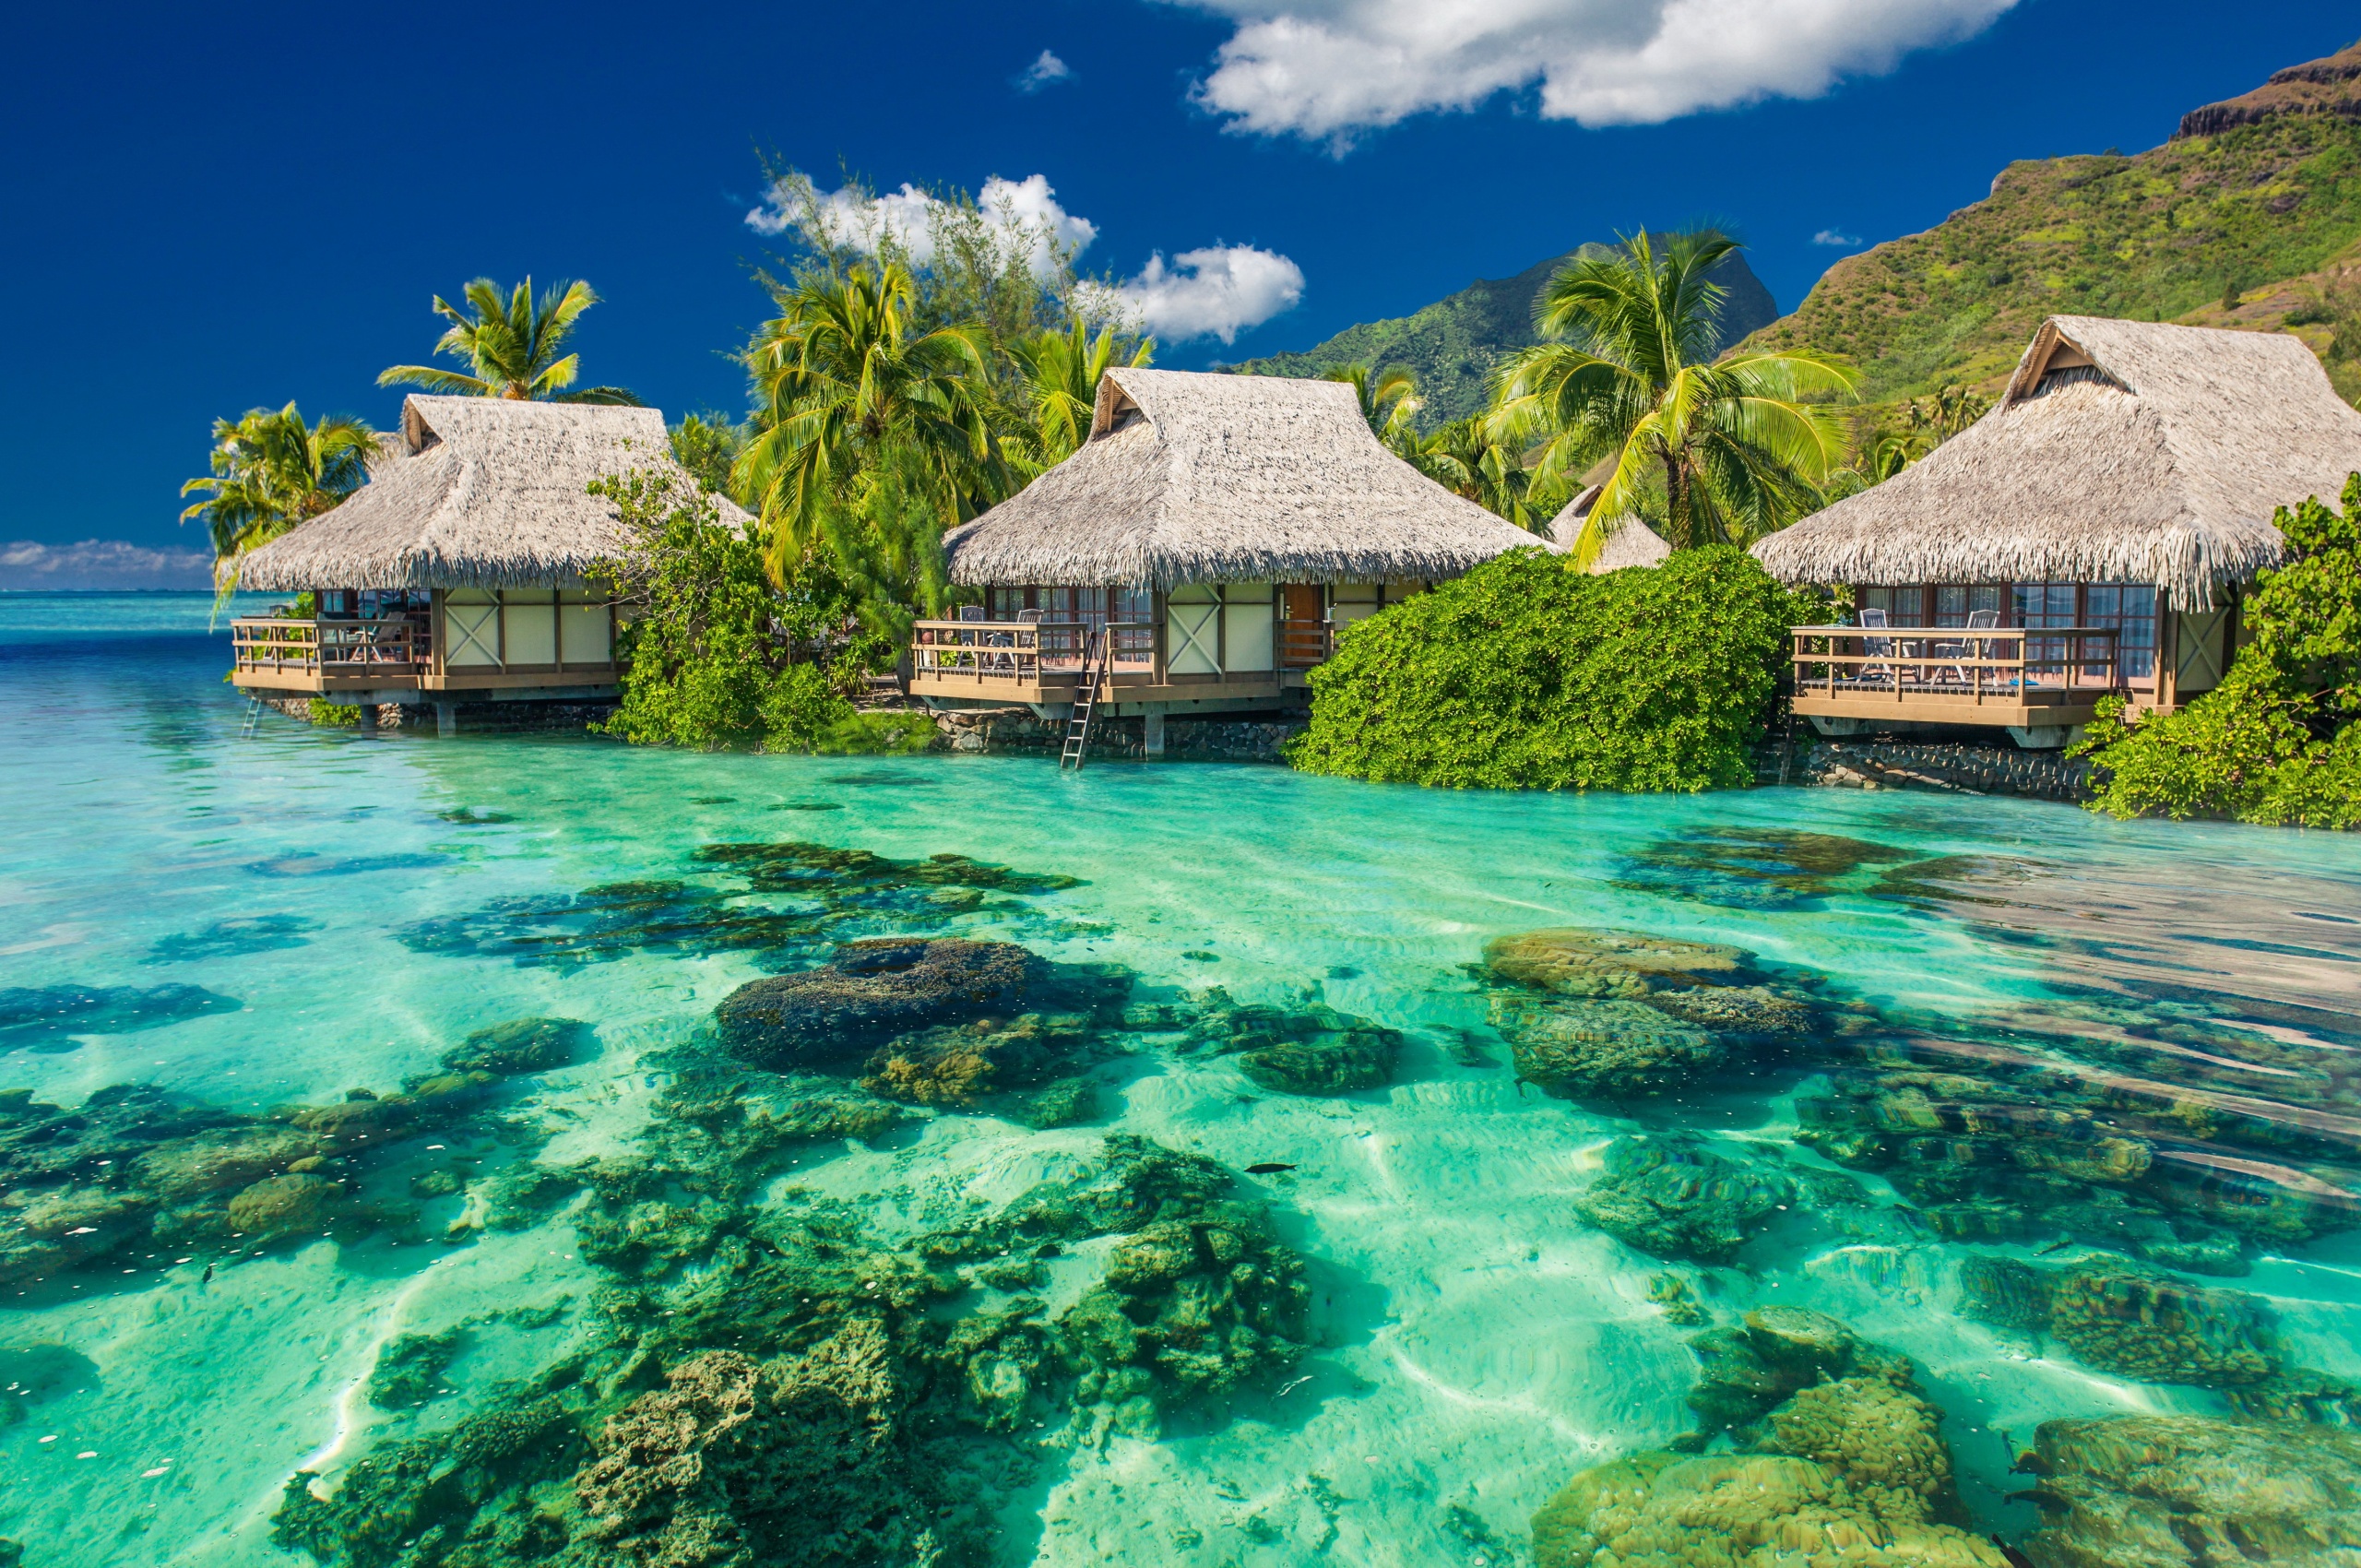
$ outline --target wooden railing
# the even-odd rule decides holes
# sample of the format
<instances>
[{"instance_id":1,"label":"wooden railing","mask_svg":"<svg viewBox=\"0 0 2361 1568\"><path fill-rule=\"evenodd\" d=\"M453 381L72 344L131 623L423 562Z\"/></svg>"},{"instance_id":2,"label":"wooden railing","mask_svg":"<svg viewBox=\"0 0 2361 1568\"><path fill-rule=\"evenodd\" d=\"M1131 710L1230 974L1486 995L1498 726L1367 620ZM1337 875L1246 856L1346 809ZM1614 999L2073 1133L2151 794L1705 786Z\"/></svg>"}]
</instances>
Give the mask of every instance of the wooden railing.
<instances>
[{"instance_id":1,"label":"wooden railing","mask_svg":"<svg viewBox=\"0 0 2361 1568\"><path fill-rule=\"evenodd\" d=\"M2083 700L2121 687L2117 627L1973 628L1808 626L1794 628L1793 659L1795 695L1801 696L1890 695L1899 704L1915 699L2057 705Z\"/></svg>"},{"instance_id":2,"label":"wooden railing","mask_svg":"<svg viewBox=\"0 0 2361 1568\"><path fill-rule=\"evenodd\" d=\"M1333 654L1333 628L1327 622L1282 620L1277 623L1275 645L1277 665L1284 670L1307 669L1325 662Z\"/></svg>"},{"instance_id":3,"label":"wooden railing","mask_svg":"<svg viewBox=\"0 0 2361 1568\"><path fill-rule=\"evenodd\" d=\"M414 674L430 658L428 627L423 622L406 618L374 621L304 620L260 617L235 619L231 624L234 666L236 672L308 673L326 677Z\"/></svg>"},{"instance_id":4,"label":"wooden railing","mask_svg":"<svg viewBox=\"0 0 2361 1568\"><path fill-rule=\"evenodd\" d=\"M1044 679L1080 678L1086 639L1095 630L1093 623L962 621L919 621L913 628L912 660L915 676L951 675L972 679L1003 680L1014 683L1038 683ZM1147 623L1106 623L1105 630L1111 642L1110 671L1116 676L1146 672L1154 663L1154 625Z\"/></svg>"}]
</instances>

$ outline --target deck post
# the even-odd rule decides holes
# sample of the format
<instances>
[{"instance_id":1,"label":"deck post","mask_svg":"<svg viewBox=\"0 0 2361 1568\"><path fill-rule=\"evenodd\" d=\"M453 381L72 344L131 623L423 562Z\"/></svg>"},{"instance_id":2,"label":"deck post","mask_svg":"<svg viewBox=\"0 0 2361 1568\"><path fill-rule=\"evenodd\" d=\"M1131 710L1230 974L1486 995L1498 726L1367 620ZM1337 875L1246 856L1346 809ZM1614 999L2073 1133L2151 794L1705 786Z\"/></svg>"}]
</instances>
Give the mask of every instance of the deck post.
<instances>
[{"instance_id":1,"label":"deck post","mask_svg":"<svg viewBox=\"0 0 2361 1568\"><path fill-rule=\"evenodd\" d=\"M449 701L439 701L434 704L436 718L436 731L439 737L445 737L457 733L457 704Z\"/></svg>"},{"instance_id":2,"label":"deck post","mask_svg":"<svg viewBox=\"0 0 2361 1568\"><path fill-rule=\"evenodd\" d=\"M1162 757L1165 754L1167 705L1163 703L1144 704L1143 722L1144 752L1147 757Z\"/></svg>"},{"instance_id":3,"label":"deck post","mask_svg":"<svg viewBox=\"0 0 2361 1568\"><path fill-rule=\"evenodd\" d=\"M357 706L359 729L362 733L374 735L378 730L378 718L376 703L365 693Z\"/></svg>"}]
</instances>

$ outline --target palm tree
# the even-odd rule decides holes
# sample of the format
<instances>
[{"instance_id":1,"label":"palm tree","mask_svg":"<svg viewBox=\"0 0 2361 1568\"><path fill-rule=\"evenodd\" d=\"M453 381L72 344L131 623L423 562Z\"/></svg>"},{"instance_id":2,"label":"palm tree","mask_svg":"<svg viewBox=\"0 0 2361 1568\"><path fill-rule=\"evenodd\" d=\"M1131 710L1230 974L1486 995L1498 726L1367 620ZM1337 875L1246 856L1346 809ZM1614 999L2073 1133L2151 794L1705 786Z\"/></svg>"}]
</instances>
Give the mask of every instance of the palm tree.
<instances>
[{"instance_id":1,"label":"palm tree","mask_svg":"<svg viewBox=\"0 0 2361 1568\"><path fill-rule=\"evenodd\" d=\"M1051 466L1076 451L1089 434L1099 381L1111 365L1144 366L1150 362L1156 345L1153 338L1130 339L1103 327L1094 337L1083 318L1076 316L1063 332L1047 329L1016 340L1008 350L1018 365L1036 445L1033 457L1039 469Z\"/></svg>"},{"instance_id":2,"label":"palm tree","mask_svg":"<svg viewBox=\"0 0 2361 1568\"><path fill-rule=\"evenodd\" d=\"M1708 231L1672 236L1660 255L1644 232L1604 255L1577 260L1555 275L1537 303L1536 325L1553 339L1519 352L1502 367L1486 432L1505 444L1543 443L1536 469L1543 478L1563 480L1604 467L1604 488L1576 548L1576 560L1587 562L1623 518L1647 511L1658 487L1667 536L1676 548L1749 539L1777 529L1812 503L1813 490L1843 448L1834 421L1805 398L1850 392L1854 373L1813 353L1739 350L1712 362L1723 289L1708 280L1709 270L1738 248L1735 241Z\"/></svg>"},{"instance_id":3,"label":"palm tree","mask_svg":"<svg viewBox=\"0 0 2361 1568\"><path fill-rule=\"evenodd\" d=\"M1424 474L1454 493L1484 506L1519 527L1535 531L1545 528L1564 498L1562 483L1536 483L1534 474L1525 467L1521 453L1487 434L1483 419L1473 417L1447 422L1421 440L1404 456Z\"/></svg>"},{"instance_id":4,"label":"palm tree","mask_svg":"<svg viewBox=\"0 0 2361 1568\"><path fill-rule=\"evenodd\" d=\"M219 419L214 425L209 475L186 481L181 494L206 493L208 498L184 509L180 520L205 522L215 552L217 583L223 598L235 590L237 562L240 556L340 503L366 481L368 458L375 451L376 433L358 419L331 415L307 425L293 401L281 410L254 409L239 420Z\"/></svg>"},{"instance_id":5,"label":"palm tree","mask_svg":"<svg viewBox=\"0 0 2361 1568\"><path fill-rule=\"evenodd\" d=\"M930 495L945 523L961 521L998 496L1004 475L986 415L985 332L966 322L919 333L912 325L918 288L907 267L890 262L879 268L859 264L839 274L813 274L772 290L782 315L763 326L744 357L757 393L759 432L737 462L737 490L758 507L770 531L767 561L781 581L810 545L819 511L871 459L890 447L908 447L925 473Z\"/></svg>"},{"instance_id":6,"label":"palm tree","mask_svg":"<svg viewBox=\"0 0 2361 1568\"><path fill-rule=\"evenodd\" d=\"M1399 455L1405 455L1418 444L1413 419L1421 406L1411 372L1398 367L1380 373L1368 363L1335 364L1323 371L1321 378L1352 386L1362 417L1380 441Z\"/></svg>"},{"instance_id":7,"label":"palm tree","mask_svg":"<svg viewBox=\"0 0 2361 1568\"><path fill-rule=\"evenodd\" d=\"M462 291L471 317L436 295L432 308L453 324L435 346L435 351L468 362L472 374L418 365L397 365L380 373L379 386L413 385L442 394L589 404L640 406L640 399L626 388L606 386L572 389L580 371L579 355L560 352L582 315L600 299L586 281L562 281L536 299L529 276L504 299L490 279L472 279Z\"/></svg>"}]
</instances>

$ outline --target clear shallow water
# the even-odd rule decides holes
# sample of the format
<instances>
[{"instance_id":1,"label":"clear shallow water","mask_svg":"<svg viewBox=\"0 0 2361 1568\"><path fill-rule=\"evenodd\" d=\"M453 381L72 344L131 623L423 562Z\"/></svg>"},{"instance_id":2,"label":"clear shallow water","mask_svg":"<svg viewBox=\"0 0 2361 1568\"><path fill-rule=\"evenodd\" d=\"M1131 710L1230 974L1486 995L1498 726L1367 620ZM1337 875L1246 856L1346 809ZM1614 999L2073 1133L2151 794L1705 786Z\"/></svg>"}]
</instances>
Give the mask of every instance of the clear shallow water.
<instances>
[{"instance_id":1,"label":"clear shallow water","mask_svg":"<svg viewBox=\"0 0 2361 1568\"><path fill-rule=\"evenodd\" d=\"M509 1080L478 1122L359 1154L374 1219L323 1221L332 1234L123 1241L72 1266L34 1261L0 1289L0 1358L18 1419L0 1429L0 1533L26 1543L28 1563L302 1563L269 1530L298 1467L331 1496L363 1456L502 1407L518 1384L600 1339L618 1270L585 1258L573 1210L510 1229L482 1226L484 1183L516 1163L627 1158L664 1108L677 1057L735 987L825 951L551 947L549 901L618 884L671 881L734 897L747 885L700 849L792 839L911 861L948 851L1079 885L925 908L885 897L843 905L836 937L931 928L1134 975L1134 998L1331 1007L1403 1034L1391 1084L1330 1097L1275 1093L1171 1032L1121 1028L1101 1041L1099 1117L1038 1132L997 1114L925 1111L882 1137L811 1142L745 1200L753 1230L836 1200L887 1251L1082 1170L1111 1132L1276 1173L1237 1180L1307 1270L1306 1353L1213 1408L1168 1400L1158 1431L1049 1399L1018 1434L990 1437L1003 1562L1528 1562L1527 1519L1579 1470L1688 1432L1697 1359L1650 1289L1673 1276L1720 1326L1768 1303L1815 1307L1919 1362L1976 1529L2017 1539L2036 1522L2010 1465L2047 1418L2227 1409L2220 1390L2133 1377L1972 1307L1962 1269L1978 1257L2052 1266L2103 1254L2072 1220L1975 1172L2011 1139L1987 1123L1848 1172L1856 1202L1828 1196L1828 1112L1866 1062L1952 1072L1932 1100L1975 1105L1995 1051L2037 1058L2045 1092L2145 1138L2160 1174L2123 1188L2240 1272L2181 1276L2260 1299L2284 1364L2361 1380L2361 1247L2342 1209L2361 1128L2361 848L2348 839L2226 828L2107 824L2065 807L1785 790L1670 801L1422 794L1235 766L1096 767L1078 779L1028 758L821 759L679 755L564 738L350 736L271 719L243 741L203 599L0 597L0 986L58 999L124 987L93 1011L0 1019L0 1086L64 1108L131 1082L254 1117L418 1080L470 1032L510 1019L563 1016L596 1026L591 1060ZM1575 1102L1523 1082L1477 965L1492 938L1565 926L1733 945L1829 1009L1809 1042L1762 1047L1667 1098ZM1578 1210L1619 1138L1637 1132L1807 1181L1726 1263L1647 1256ZM428 1402L388 1411L367 1396L389 1344L466 1327ZM1105 1239L1078 1241L1037 1289L1054 1317L1106 1266ZM722 1266L705 1253L633 1288L670 1290ZM1884 861L1784 837L1800 831L1885 847ZM1944 1148L1966 1173L1946 1194L1922 1179ZM810 909L804 894L699 908ZM1007 1301L979 1286L936 1314ZM1983 1234L2005 1198L2018 1234Z\"/></svg>"}]
</instances>

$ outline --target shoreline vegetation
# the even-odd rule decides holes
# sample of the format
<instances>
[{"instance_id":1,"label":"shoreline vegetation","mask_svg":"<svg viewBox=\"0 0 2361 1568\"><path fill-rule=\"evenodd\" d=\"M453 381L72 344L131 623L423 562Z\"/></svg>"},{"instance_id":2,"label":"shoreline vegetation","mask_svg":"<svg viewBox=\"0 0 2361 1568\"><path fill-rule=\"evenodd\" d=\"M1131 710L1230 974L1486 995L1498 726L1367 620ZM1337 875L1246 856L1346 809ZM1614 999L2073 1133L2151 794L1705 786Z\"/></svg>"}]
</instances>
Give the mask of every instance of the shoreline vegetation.
<instances>
[{"instance_id":1,"label":"shoreline vegetation","mask_svg":"<svg viewBox=\"0 0 2361 1568\"><path fill-rule=\"evenodd\" d=\"M1749 783L1743 758L1777 723L1786 630L1848 612L1775 585L1740 548L1903 470L1983 416L1990 400L1962 384L1872 410L1847 412L1864 373L1773 328L1725 350L1716 331L1726 291L1712 279L1740 247L1709 229L1583 248L1554 273L1534 302L1537 340L1500 362L1483 411L1422 430L1418 386L1398 367L1333 365L1383 446L1434 481L1536 535L1535 546L1347 630L1312 682L1310 727L1285 756L1307 770L1444 787L1698 790ZM794 251L783 271L755 274L776 309L739 353L750 396L744 419L694 410L670 430L670 455L696 481L694 492L620 472L592 487L616 506L633 550L595 572L623 605L621 704L599 730L631 744L842 753L927 750L931 726L860 708L872 685L905 662L913 623L954 614L974 596L949 581L943 535L1013 494L1080 446L1105 370L1150 363L1156 351L1048 227L953 189L931 194L921 233L852 223L868 204L832 202L791 171L776 182ZM2106 813L2342 826L2361 824L2350 686L2351 549L2314 528L2321 542L2267 599L2281 628L2236 683L2169 719L2133 724L2111 711L2084 737ZM242 554L331 506L361 484L374 434L349 418L306 423L292 405L219 422L207 499L185 514L211 530L226 597ZM622 386L585 386L568 340L599 295L580 280L503 290L482 278L433 308L451 324L434 350L467 367L391 366L379 380L465 396L635 403ZM1660 534L1674 553L1666 566L1584 573L1633 523ZM716 497L747 509L744 527L726 520Z\"/></svg>"}]
</instances>

